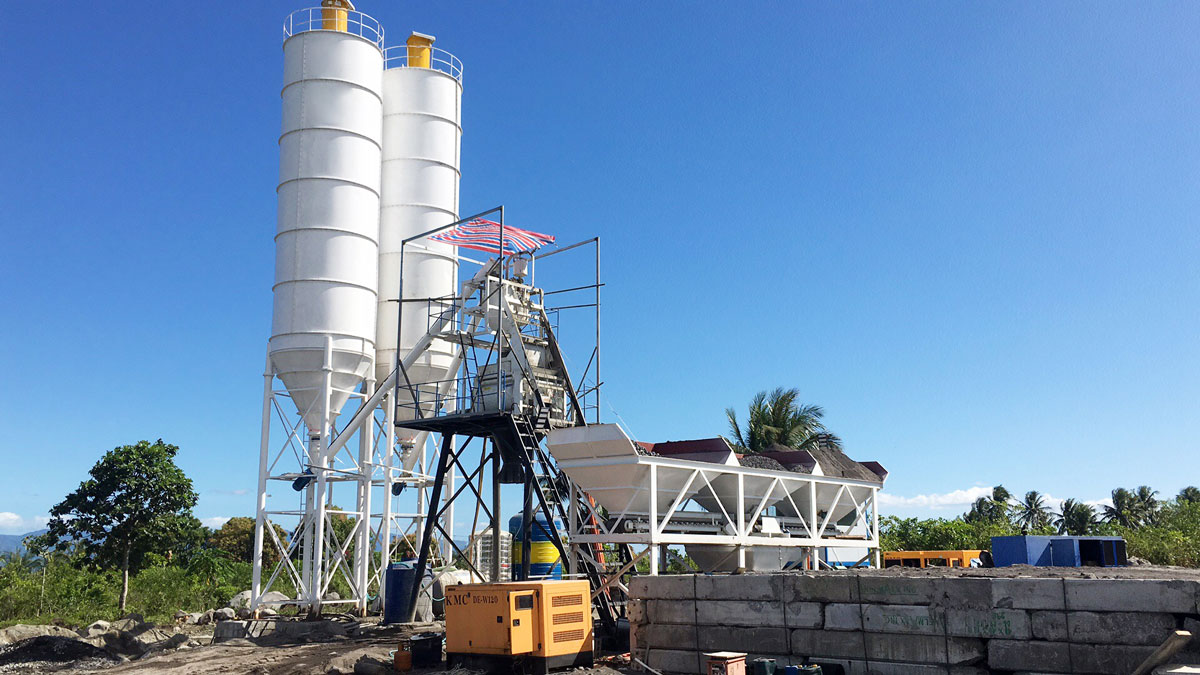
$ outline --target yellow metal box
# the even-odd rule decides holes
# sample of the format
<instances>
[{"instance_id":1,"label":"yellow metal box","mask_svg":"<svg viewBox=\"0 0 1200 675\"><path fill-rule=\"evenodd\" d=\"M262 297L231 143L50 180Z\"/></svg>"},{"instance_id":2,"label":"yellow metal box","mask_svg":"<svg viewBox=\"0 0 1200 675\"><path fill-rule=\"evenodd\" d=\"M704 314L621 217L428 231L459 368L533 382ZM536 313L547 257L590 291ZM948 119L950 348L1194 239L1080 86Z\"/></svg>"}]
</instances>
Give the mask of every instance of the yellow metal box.
<instances>
[{"instance_id":1,"label":"yellow metal box","mask_svg":"<svg viewBox=\"0 0 1200 675\"><path fill-rule=\"evenodd\" d=\"M466 666L497 668L516 662L525 665L528 672L543 673L555 668L592 665L593 644L590 587L587 581L566 581L547 580L540 581L458 585L446 588L445 612L447 667Z\"/></svg>"}]
</instances>

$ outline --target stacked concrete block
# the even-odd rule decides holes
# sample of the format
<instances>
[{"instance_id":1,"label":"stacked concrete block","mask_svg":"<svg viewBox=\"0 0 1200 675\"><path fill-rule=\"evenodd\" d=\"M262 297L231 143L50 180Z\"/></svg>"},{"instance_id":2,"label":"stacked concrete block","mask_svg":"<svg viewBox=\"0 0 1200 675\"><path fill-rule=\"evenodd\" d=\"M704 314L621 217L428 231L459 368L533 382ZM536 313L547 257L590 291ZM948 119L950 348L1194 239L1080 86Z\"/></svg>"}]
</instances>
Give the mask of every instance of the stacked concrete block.
<instances>
[{"instance_id":1,"label":"stacked concrete block","mask_svg":"<svg viewBox=\"0 0 1200 675\"><path fill-rule=\"evenodd\" d=\"M1197 623L1200 582L1183 580L1024 578L995 578L983 576L909 576L873 571L849 572L641 577L632 580L630 609L633 655L657 670L672 673L706 673L704 651L745 651L749 658L774 658L780 664L821 663L830 672L888 674L944 673L948 675L973 675L991 672L1128 674L1174 629Z\"/></svg>"}]
</instances>

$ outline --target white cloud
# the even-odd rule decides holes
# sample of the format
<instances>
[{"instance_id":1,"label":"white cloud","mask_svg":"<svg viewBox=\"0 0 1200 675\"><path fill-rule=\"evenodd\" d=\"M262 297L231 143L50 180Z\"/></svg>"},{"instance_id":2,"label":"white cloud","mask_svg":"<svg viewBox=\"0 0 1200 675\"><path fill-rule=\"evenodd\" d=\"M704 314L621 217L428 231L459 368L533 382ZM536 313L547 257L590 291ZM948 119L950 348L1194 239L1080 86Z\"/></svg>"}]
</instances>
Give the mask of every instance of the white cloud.
<instances>
[{"instance_id":1,"label":"white cloud","mask_svg":"<svg viewBox=\"0 0 1200 675\"><path fill-rule=\"evenodd\" d=\"M887 493L880 493L879 500L882 507L901 510L916 509L930 509L935 510L946 509L965 510L980 497L991 497L993 488L985 486L975 486L967 489L960 489L945 493L927 494L905 497ZM1042 492L1043 502L1055 513L1059 512L1064 499ZM1111 506L1111 499L1106 498L1097 500L1081 500L1096 508L1098 514L1102 511L1104 506ZM1013 496L1010 504L1018 504L1024 493Z\"/></svg>"},{"instance_id":2,"label":"white cloud","mask_svg":"<svg viewBox=\"0 0 1200 675\"><path fill-rule=\"evenodd\" d=\"M224 523L231 519L230 517L220 516L210 517L200 519L203 525L212 529L220 528Z\"/></svg>"},{"instance_id":3,"label":"white cloud","mask_svg":"<svg viewBox=\"0 0 1200 675\"><path fill-rule=\"evenodd\" d=\"M39 516L31 518L25 518L16 513L8 512L0 512L0 533L5 534L21 534L40 529L45 527L48 522L49 518L45 516Z\"/></svg>"},{"instance_id":4,"label":"white cloud","mask_svg":"<svg viewBox=\"0 0 1200 675\"><path fill-rule=\"evenodd\" d=\"M1066 500L1044 493L1042 495L1045 502L1054 512L1060 512L1062 503ZM1095 508L1098 513L1102 511L1105 506L1112 506L1111 497L1097 500L1081 500L1082 502ZM1022 495L1016 497L1015 501L1019 501Z\"/></svg>"},{"instance_id":5,"label":"white cloud","mask_svg":"<svg viewBox=\"0 0 1200 675\"><path fill-rule=\"evenodd\" d=\"M911 497L904 497L883 492L878 497L881 506L895 508L927 508L938 509L955 508L969 505L981 497L990 497L992 493L992 488L985 486L976 486L971 488L955 490L947 493L918 495Z\"/></svg>"}]
</instances>

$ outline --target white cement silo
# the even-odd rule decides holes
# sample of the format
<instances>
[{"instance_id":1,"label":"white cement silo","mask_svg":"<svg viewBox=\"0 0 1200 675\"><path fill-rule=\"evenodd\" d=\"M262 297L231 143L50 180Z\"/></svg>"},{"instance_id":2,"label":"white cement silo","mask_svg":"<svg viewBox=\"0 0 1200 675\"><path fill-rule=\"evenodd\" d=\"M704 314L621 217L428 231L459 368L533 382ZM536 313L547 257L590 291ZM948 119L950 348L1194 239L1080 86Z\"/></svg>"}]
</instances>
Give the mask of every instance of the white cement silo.
<instances>
[{"instance_id":1,"label":"white cement silo","mask_svg":"<svg viewBox=\"0 0 1200 675\"><path fill-rule=\"evenodd\" d=\"M368 378L375 353L382 124L382 30L364 30L363 15L354 12L355 26L348 26L343 11L341 24L323 25L319 10L310 10L308 22L290 20L284 50L283 122L280 148L273 325L269 349L272 365L300 410L311 433L318 433L327 420L322 420L327 344L332 346L330 414L337 414L352 391Z\"/></svg>"},{"instance_id":2,"label":"white cement silo","mask_svg":"<svg viewBox=\"0 0 1200 675\"><path fill-rule=\"evenodd\" d=\"M433 38L414 33L407 45L388 48L383 79L383 142L379 269L379 297L376 339L376 377L380 382L395 368L397 343L402 357L425 334L439 305L422 302L396 303L400 277L401 242L406 238L450 223L458 219L459 201L461 118L461 64L451 55L432 47ZM448 297L457 293L453 246L424 241L405 246L404 295L409 299ZM446 379L452 358L451 346L439 341L406 373L413 384ZM397 311L404 312L401 333L397 341Z\"/></svg>"}]
</instances>

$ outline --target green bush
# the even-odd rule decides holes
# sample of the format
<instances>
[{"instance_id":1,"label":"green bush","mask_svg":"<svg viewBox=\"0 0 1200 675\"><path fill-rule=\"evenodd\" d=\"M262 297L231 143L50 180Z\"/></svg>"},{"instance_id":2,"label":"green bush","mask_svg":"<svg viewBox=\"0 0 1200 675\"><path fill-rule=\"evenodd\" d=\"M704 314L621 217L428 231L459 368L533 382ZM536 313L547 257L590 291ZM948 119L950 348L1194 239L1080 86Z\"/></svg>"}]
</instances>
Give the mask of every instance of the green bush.
<instances>
[{"instance_id":1,"label":"green bush","mask_svg":"<svg viewBox=\"0 0 1200 675\"><path fill-rule=\"evenodd\" d=\"M880 534L882 550L890 551L990 549L992 536L1004 536L1022 534L1019 528L1006 519L987 521L966 522L962 519L934 519L900 518L893 516L884 516L880 522ZM1052 534L1050 528L1038 528L1028 534Z\"/></svg>"},{"instance_id":2,"label":"green bush","mask_svg":"<svg viewBox=\"0 0 1200 675\"><path fill-rule=\"evenodd\" d=\"M1153 524L1134 529L1122 527L1119 534L1126 539L1129 555L1142 558L1153 564L1200 567L1200 503L1184 501L1163 506L1157 513Z\"/></svg>"}]
</instances>

